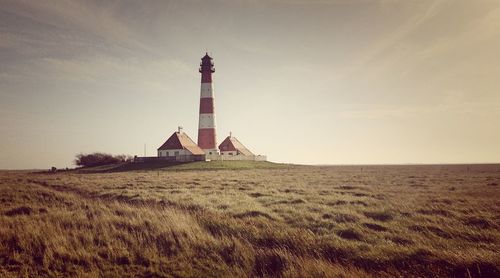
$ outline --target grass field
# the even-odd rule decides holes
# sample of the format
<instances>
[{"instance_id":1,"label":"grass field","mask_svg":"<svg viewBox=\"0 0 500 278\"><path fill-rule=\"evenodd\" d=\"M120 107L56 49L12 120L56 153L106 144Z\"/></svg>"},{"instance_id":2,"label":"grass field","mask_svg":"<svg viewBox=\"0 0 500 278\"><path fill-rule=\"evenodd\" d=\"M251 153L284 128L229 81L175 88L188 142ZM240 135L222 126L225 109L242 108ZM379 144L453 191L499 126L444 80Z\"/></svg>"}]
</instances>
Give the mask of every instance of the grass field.
<instances>
[{"instance_id":1,"label":"grass field","mask_svg":"<svg viewBox=\"0 0 500 278\"><path fill-rule=\"evenodd\" d=\"M0 276L73 276L168 277L234 277L269 276L300 277L442 276L469 277L500 277L500 165L372 166L298 166L264 163L211 162L178 165L166 168L152 167L148 170L130 167L95 169L91 171L72 171L53 174L16 171L0 172Z\"/></svg>"}]
</instances>

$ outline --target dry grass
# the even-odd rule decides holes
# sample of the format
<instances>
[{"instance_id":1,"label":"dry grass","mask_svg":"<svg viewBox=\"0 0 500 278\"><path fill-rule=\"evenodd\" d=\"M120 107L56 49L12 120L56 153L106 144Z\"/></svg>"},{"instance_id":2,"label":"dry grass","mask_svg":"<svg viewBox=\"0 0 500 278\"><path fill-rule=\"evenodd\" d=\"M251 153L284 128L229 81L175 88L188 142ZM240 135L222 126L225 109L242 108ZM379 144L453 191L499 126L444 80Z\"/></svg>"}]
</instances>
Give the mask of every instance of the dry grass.
<instances>
[{"instance_id":1,"label":"dry grass","mask_svg":"<svg viewBox=\"0 0 500 278\"><path fill-rule=\"evenodd\" d=\"M71 173L41 174L22 172L0 172L0 276L64 276L231 277L268 276L299 277L430 276L485 277L500 276L500 186L500 165L476 165L472 166L367 166L318 167L296 166L236 170L214 167L209 172L182 165L177 171L145 171L92 174Z\"/></svg>"}]
</instances>

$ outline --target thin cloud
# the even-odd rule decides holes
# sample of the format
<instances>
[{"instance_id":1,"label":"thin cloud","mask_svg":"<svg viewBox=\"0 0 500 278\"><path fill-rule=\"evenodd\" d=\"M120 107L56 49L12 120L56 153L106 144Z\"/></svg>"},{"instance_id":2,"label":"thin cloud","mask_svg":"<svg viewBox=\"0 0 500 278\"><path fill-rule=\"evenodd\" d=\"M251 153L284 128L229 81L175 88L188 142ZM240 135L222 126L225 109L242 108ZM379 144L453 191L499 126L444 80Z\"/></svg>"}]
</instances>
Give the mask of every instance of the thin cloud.
<instances>
[{"instance_id":1,"label":"thin cloud","mask_svg":"<svg viewBox=\"0 0 500 278\"><path fill-rule=\"evenodd\" d=\"M379 62L382 55L392 48L399 42L416 30L428 20L443 11L450 1L446 0L447 1L438 1L432 2L428 5L420 12L415 14L399 26L390 32L383 35L376 41L366 46L364 51L358 54L356 60L350 62L350 65L344 70L342 75L346 78L356 74L359 71L376 62ZM384 5L393 4L392 2L381 1Z\"/></svg>"},{"instance_id":2,"label":"thin cloud","mask_svg":"<svg viewBox=\"0 0 500 278\"><path fill-rule=\"evenodd\" d=\"M12 1L7 4L2 6L1 10L12 14L21 19L29 20L47 28L52 28L53 34L48 34L56 37L68 36L72 33L76 33L82 35L88 39L87 43L92 44L93 35L116 47L120 47L126 50L139 50L147 52L154 52L152 48L142 42L134 32L116 16L116 12L110 7L104 7L93 2L89 1L63 0L56 3L45 1ZM11 40L16 39L20 42L29 38L36 38L43 44L45 39L35 35L37 31L24 29L20 36L11 37Z\"/></svg>"}]
</instances>

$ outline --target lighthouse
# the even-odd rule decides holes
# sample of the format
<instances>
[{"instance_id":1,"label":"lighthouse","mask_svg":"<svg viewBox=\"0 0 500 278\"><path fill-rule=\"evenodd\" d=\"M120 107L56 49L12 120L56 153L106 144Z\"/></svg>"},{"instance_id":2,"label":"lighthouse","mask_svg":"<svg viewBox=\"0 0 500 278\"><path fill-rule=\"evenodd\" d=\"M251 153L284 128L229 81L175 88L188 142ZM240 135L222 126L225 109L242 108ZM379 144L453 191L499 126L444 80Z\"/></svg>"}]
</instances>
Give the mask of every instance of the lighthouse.
<instances>
[{"instance_id":1,"label":"lighthouse","mask_svg":"<svg viewBox=\"0 0 500 278\"><path fill-rule=\"evenodd\" d=\"M196 161L229 160L266 161L266 156L260 155L256 155L250 151L238 140L231 134L217 147L214 93L212 79L212 74L215 72L213 60L207 53L201 60L199 71L201 74L201 86L200 95L199 118L198 141L197 146L187 134L183 132L181 127L169 137L165 143L158 148L157 157L153 158L149 157L135 157L134 162L163 161L174 161L181 162Z\"/></svg>"},{"instance_id":2,"label":"lighthouse","mask_svg":"<svg viewBox=\"0 0 500 278\"><path fill-rule=\"evenodd\" d=\"M214 94L212 80L212 75L215 71L213 62L211 57L207 53L202 59L199 70L201 74L200 106L199 113L198 145L208 155L218 154L216 135L215 107L214 100Z\"/></svg>"}]
</instances>

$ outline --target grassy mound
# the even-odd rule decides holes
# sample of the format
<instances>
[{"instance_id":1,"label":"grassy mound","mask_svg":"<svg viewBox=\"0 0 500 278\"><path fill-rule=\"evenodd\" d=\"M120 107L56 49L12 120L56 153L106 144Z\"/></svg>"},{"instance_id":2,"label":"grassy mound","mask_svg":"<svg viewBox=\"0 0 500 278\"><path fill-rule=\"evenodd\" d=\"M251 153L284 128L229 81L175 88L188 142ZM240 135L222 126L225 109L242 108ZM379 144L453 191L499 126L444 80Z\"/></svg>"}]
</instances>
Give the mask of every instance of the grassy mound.
<instances>
[{"instance_id":1,"label":"grassy mound","mask_svg":"<svg viewBox=\"0 0 500 278\"><path fill-rule=\"evenodd\" d=\"M285 164L281 164L265 161L209 161L207 162L203 161L199 162L186 163L173 166L167 170L232 170L255 169L270 169L283 168L288 166Z\"/></svg>"},{"instance_id":2,"label":"grassy mound","mask_svg":"<svg viewBox=\"0 0 500 278\"><path fill-rule=\"evenodd\" d=\"M265 161L204 161L180 163L181 162L168 162L160 161L158 162L132 163L125 163L92 167L86 167L76 170L80 173L103 173L116 172L139 171L159 170L164 171L193 171L216 170L240 170L263 169L277 169L291 166L287 164L281 164Z\"/></svg>"}]
</instances>

